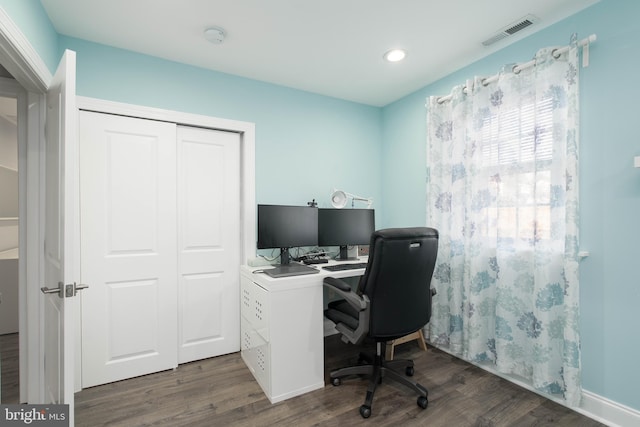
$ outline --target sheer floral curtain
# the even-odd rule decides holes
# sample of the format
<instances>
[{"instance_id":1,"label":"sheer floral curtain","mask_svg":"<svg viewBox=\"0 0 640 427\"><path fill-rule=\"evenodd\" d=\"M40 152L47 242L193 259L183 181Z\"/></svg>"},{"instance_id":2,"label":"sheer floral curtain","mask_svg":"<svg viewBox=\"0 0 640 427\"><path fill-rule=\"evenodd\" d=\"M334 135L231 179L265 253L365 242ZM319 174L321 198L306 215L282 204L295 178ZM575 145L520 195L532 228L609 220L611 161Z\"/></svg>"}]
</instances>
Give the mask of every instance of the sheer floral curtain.
<instances>
[{"instance_id":1,"label":"sheer floral curtain","mask_svg":"<svg viewBox=\"0 0 640 427\"><path fill-rule=\"evenodd\" d=\"M580 371L578 244L578 49L574 36L569 50L558 57L553 48L542 49L535 55L535 65L514 71L513 65L505 66L492 84L478 78L454 89L450 100L444 102L433 96L428 100L428 179L427 198L428 224L440 231L440 248L433 283L437 290L430 326L430 337L433 343L469 361L493 363L498 371L523 377L539 390L562 398L570 405L578 404L581 396Z\"/></svg>"}]
</instances>

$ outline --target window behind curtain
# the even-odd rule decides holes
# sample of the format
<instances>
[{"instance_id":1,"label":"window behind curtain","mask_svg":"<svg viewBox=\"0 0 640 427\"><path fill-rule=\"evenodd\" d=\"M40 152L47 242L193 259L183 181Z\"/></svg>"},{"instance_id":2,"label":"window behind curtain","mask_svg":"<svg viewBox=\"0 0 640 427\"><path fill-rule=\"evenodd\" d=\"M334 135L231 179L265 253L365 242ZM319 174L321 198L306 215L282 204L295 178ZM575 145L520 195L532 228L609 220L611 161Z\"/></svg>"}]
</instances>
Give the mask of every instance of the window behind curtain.
<instances>
[{"instance_id":1,"label":"window behind curtain","mask_svg":"<svg viewBox=\"0 0 640 427\"><path fill-rule=\"evenodd\" d=\"M432 284L438 292L433 304L429 332L433 344L474 363L492 363L498 371L528 379L537 390L563 398L569 404L576 404L581 397L580 378L578 251L578 91L577 49L574 43L569 51L557 58L550 47L536 53L535 66L516 73L507 65L495 81L486 86L480 77L454 88L449 100L441 102L434 96L428 100L427 123L427 225L439 230L439 252Z\"/></svg>"}]
</instances>

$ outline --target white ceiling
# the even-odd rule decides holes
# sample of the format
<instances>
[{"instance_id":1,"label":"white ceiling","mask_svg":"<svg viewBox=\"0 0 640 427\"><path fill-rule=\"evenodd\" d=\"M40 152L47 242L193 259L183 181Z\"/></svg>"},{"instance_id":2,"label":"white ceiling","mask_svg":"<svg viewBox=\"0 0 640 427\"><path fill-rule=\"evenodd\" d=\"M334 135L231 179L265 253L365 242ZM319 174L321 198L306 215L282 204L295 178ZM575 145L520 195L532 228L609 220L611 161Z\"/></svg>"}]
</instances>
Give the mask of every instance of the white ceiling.
<instances>
[{"instance_id":1,"label":"white ceiling","mask_svg":"<svg viewBox=\"0 0 640 427\"><path fill-rule=\"evenodd\" d=\"M295 0L40 0L58 33L204 68L370 105L383 106L419 89L424 86L509 44L581 10L600 0ZM538 18L537 23L488 47L483 46L482 42L529 14ZM203 38L203 30L211 26L221 26L228 35L222 44L214 45ZM402 63L385 63L381 57L388 49L398 47L408 50L407 58Z\"/></svg>"}]
</instances>

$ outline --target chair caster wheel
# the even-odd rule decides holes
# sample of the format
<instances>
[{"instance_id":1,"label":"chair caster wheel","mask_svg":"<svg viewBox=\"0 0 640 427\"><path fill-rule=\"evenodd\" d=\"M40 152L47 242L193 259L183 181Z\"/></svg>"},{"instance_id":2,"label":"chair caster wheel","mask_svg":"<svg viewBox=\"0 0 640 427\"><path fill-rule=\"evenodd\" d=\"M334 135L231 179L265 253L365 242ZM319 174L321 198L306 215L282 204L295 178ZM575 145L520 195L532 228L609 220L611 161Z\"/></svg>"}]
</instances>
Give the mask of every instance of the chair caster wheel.
<instances>
[{"instance_id":1,"label":"chair caster wheel","mask_svg":"<svg viewBox=\"0 0 640 427\"><path fill-rule=\"evenodd\" d=\"M428 400L427 398L423 396L419 396L417 400L417 405L421 407L422 409L426 409L428 405Z\"/></svg>"},{"instance_id":2,"label":"chair caster wheel","mask_svg":"<svg viewBox=\"0 0 640 427\"><path fill-rule=\"evenodd\" d=\"M363 418L369 418L371 415L371 407L366 405L362 405L359 410L360 414Z\"/></svg>"},{"instance_id":3,"label":"chair caster wheel","mask_svg":"<svg viewBox=\"0 0 640 427\"><path fill-rule=\"evenodd\" d=\"M333 386L337 386L341 385L341 381L340 378L333 378L331 381L331 382Z\"/></svg>"},{"instance_id":4,"label":"chair caster wheel","mask_svg":"<svg viewBox=\"0 0 640 427\"><path fill-rule=\"evenodd\" d=\"M406 368L405 372L406 376L410 376L410 377L414 375L414 367L410 366Z\"/></svg>"}]
</instances>

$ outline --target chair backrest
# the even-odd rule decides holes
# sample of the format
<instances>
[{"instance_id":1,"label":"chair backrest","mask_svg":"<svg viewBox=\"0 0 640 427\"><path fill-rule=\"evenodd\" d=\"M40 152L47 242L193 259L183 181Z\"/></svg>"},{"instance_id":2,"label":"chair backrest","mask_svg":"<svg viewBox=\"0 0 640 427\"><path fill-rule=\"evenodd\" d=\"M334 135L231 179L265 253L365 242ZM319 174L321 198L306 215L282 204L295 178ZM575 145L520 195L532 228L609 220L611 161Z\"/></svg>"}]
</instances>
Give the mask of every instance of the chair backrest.
<instances>
[{"instance_id":1,"label":"chair backrest","mask_svg":"<svg viewBox=\"0 0 640 427\"><path fill-rule=\"evenodd\" d=\"M368 296L371 305L370 312L369 336L379 341L392 340L417 331L429 322L431 314L431 295L430 284L434 270L438 247L438 231L432 228L422 227L413 228L392 228L375 231L371 236L368 265L359 283L358 292Z\"/></svg>"}]
</instances>

